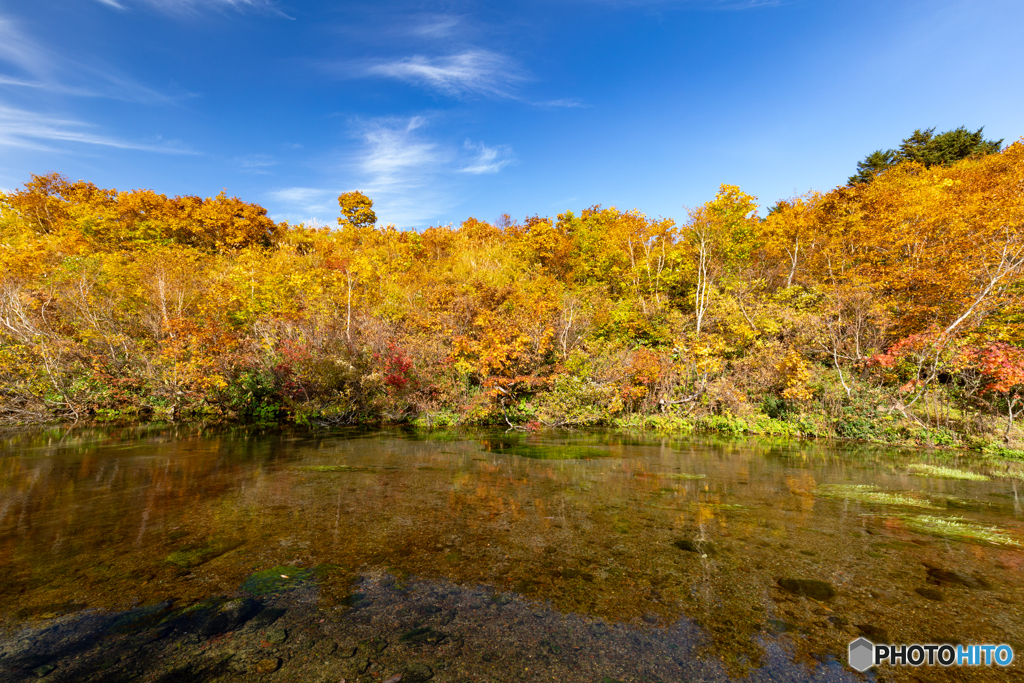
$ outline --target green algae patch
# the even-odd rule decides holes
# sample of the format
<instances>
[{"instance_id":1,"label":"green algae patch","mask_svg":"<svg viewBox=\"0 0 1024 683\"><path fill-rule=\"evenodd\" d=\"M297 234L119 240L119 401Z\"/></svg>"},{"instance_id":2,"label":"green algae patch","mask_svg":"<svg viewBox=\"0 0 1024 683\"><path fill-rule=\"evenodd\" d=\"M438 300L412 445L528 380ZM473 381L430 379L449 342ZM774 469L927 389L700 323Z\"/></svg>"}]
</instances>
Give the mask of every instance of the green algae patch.
<instances>
[{"instance_id":1,"label":"green algae patch","mask_svg":"<svg viewBox=\"0 0 1024 683\"><path fill-rule=\"evenodd\" d=\"M965 499L953 496L938 496L933 499L938 503L944 505L948 508L953 509L985 511L990 511L996 506L989 502L970 499Z\"/></svg>"},{"instance_id":2,"label":"green algae patch","mask_svg":"<svg viewBox=\"0 0 1024 683\"><path fill-rule=\"evenodd\" d=\"M902 517L908 528L917 533L965 542L969 542L1006 547L1021 547L1021 543L1011 537L1001 528L994 526L988 526L971 522L961 517L940 517L928 515L915 515Z\"/></svg>"},{"instance_id":3,"label":"green algae patch","mask_svg":"<svg viewBox=\"0 0 1024 683\"><path fill-rule=\"evenodd\" d=\"M900 493L885 492L873 485L823 485L818 487L815 492L819 497L847 500L868 504L895 506L914 507L928 509L940 509L928 500Z\"/></svg>"},{"instance_id":4,"label":"green algae patch","mask_svg":"<svg viewBox=\"0 0 1024 683\"><path fill-rule=\"evenodd\" d=\"M213 541L200 546L192 546L170 553L164 561L184 569L190 569L203 564L242 545L244 541L236 540L228 541Z\"/></svg>"},{"instance_id":5,"label":"green algae patch","mask_svg":"<svg viewBox=\"0 0 1024 683\"><path fill-rule=\"evenodd\" d=\"M978 473L944 467L925 464L911 464L908 468L908 473L919 476L960 480L977 481L990 481L989 477Z\"/></svg>"},{"instance_id":6,"label":"green algae patch","mask_svg":"<svg viewBox=\"0 0 1024 683\"><path fill-rule=\"evenodd\" d=\"M705 474L672 473L671 473L659 474L660 477L667 479L686 481L693 480L702 480L706 478Z\"/></svg>"},{"instance_id":7,"label":"green algae patch","mask_svg":"<svg viewBox=\"0 0 1024 683\"><path fill-rule=\"evenodd\" d=\"M311 570L316 579L321 579L347 572L348 568L342 565L330 563L324 563L314 566Z\"/></svg>"},{"instance_id":8,"label":"green algae patch","mask_svg":"<svg viewBox=\"0 0 1024 683\"><path fill-rule=\"evenodd\" d=\"M750 507L742 504L715 502L708 501L692 501L687 505L691 510L704 509L721 511L725 512L730 511L742 511L751 509Z\"/></svg>"},{"instance_id":9,"label":"green algae patch","mask_svg":"<svg viewBox=\"0 0 1024 683\"><path fill-rule=\"evenodd\" d=\"M585 446L569 444L547 445L538 445L509 442L486 442L482 445L486 451L520 456L531 459L546 460L585 460L611 457L611 453L603 449Z\"/></svg>"},{"instance_id":10,"label":"green algae patch","mask_svg":"<svg viewBox=\"0 0 1024 683\"><path fill-rule=\"evenodd\" d=\"M271 568L254 573L244 581L239 589L252 595L264 595L284 592L307 585L315 579L318 572L317 568L305 568L290 566L276 566Z\"/></svg>"},{"instance_id":11,"label":"green algae patch","mask_svg":"<svg viewBox=\"0 0 1024 683\"><path fill-rule=\"evenodd\" d=\"M416 429L402 431L402 438L411 441L442 442L456 442L464 440L467 436L457 430L431 428L425 424L416 424ZM435 414L433 423L437 426L440 422ZM457 419L454 415L446 418L449 419Z\"/></svg>"},{"instance_id":12,"label":"green algae patch","mask_svg":"<svg viewBox=\"0 0 1024 683\"><path fill-rule=\"evenodd\" d=\"M610 453L602 449L580 446L536 446L520 445L507 450L506 452L526 458L544 460L585 460L610 457Z\"/></svg>"},{"instance_id":13,"label":"green algae patch","mask_svg":"<svg viewBox=\"0 0 1024 683\"><path fill-rule=\"evenodd\" d=\"M349 465L317 465L315 466L306 466L295 468L300 471L307 472L330 473L359 472L366 471L365 468L348 466Z\"/></svg>"}]
</instances>

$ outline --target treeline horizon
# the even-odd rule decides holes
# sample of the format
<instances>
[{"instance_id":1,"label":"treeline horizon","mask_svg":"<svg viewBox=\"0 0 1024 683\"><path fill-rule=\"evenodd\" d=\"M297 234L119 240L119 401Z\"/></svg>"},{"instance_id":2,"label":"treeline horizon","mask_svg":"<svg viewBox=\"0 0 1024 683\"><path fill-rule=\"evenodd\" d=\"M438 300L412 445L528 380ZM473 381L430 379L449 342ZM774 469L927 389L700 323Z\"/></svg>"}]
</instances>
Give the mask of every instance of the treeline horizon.
<instances>
[{"instance_id":1,"label":"treeline horizon","mask_svg":"<svg viewBox=\"0 0 1024 683\"><path fill-rule=\"evenodd\" d=\"M54 174L33 177L20 189L0 196L0 418L10 422L95 419L173 419L328 425L391 422L428 426L495 425L518 429L609 425L843 437L1018 448L1024 383L1024 141L1006 146L961 128L944 134L917 130L898 151L869 154L847 186L801 195L763 210L754 197L729 184L678 223L612 207L490 223L470 217L458 225L405 231L377 224L371 198L357 192L341 194L337 228L275 223L261 206L234 198L168 197L150 190L116 192Z\"/></svg>"}]
</instances>

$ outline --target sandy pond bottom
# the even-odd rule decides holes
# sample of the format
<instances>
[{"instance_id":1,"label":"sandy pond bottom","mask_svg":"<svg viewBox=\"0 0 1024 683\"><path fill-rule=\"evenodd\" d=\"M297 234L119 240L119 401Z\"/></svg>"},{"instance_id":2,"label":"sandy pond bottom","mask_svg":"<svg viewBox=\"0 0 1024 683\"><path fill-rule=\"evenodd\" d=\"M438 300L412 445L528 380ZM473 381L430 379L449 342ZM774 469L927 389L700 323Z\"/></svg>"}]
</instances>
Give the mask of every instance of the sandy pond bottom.
<instances>
[{"instance_id":1,"label":"sandy pond bottom","mask_svg":"<svg viewBox=\"0 0 1024 683\"><path fill-rule=\"evenodd\" d=\"M343 432L311 434L149 428L14 433L0 447L0 681L242 680L413 683L424 681L853 681L1023 680L1024 634L1024 512L1016 481L995 463L933 453L787 442L633 438L606 433L518 436L496 433ZM863 634L878 643L1010 643L1019 657L1010 668L881 667L864 676L846 666L846 645Z\"/></svg>"}]
</instances>

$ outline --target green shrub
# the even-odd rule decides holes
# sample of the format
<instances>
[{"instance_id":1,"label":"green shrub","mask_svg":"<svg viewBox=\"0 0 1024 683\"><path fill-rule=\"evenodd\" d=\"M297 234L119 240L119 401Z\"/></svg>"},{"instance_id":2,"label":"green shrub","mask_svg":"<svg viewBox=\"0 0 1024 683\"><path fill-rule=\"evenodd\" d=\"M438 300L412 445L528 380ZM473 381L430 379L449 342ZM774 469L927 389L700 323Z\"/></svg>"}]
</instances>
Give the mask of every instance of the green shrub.
<instances>
[{"instance_id":1,"label":"green shrub","mask_svg":"<svg viewBox=\"0 0 1024 683\"><path fill-rule=\"evenodd\" d=\"M548 425L574 427L594 426L609 423L612 417L610 407L616 391L613 386L600 384L580 377L563 375L556 378L551 389L537 396L536 418Z\"/></svg>"},{"instance_id":2,"label":"green shrub","mask_svg":"<svg viewBox=\"0 0 1024 683\"><path fill-rule=\"evenodd\" d=\"M773 419L782 420L786 419L789 414L789 407L785 399L774 395L766 395L762 401L761 405L761 409L764 414Z\"/></svg>"},{"instance_id":3,"label":"green shrub","mask_svg":"<svg viewBox=\"0 0 1024 683\"><path fill-rule=\"evenodd\" d=\"M842 412L842 416L834 421L834 429L837 436L844 438L863 440L880 440L880 425L875 415L867 415L850 406L845 406Z\"/></svg>"},{"instance_id":4,"label":"green shrub","mask_svg":"<svg viewBox=\"0 0 1024 683\"><path fill-rule=\"evenodd\" d=\"M227 407L236 414L241 421L250 423L263 424L276 422L281 417L283 409L276 379L271 373L260 370L250 370L240 373L224 390Z\"/></svg>"}]
</instances>

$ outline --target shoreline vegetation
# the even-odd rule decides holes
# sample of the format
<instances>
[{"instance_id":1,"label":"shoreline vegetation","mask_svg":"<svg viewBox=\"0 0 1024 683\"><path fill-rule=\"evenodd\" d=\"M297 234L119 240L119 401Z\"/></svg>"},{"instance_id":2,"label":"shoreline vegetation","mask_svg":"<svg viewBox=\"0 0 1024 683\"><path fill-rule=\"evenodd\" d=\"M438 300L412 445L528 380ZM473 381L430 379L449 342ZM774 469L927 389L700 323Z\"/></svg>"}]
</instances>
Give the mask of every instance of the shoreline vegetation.
<instances>
[{"instance_id":1,"label":"shoreline vegetation","mask_svg":"<svg viewBox=\"0 0 1024 683\"><path fill-rule=\"evenodd\" d=\"M0 196L0 422L9 425L56 422L199 422L317 426L408 424L419 428L496 427L517 431L594 427L845 439L977 450L1002 459L1024 459L1024 141L1005 147L960 129L939 135L918 131L899 149L868 156L846 187L798 196L760 212L755 198L728 184L705 204L690 209L683 223L600 205L551 217L477 219L415 231L378 226L371 199L356 191L342 194L337 228L275 223L262 207L234 198L169 197L149 190L111 191L55 174L33 177L20 189ZM956 137L975 141L956 155L942 152Z\"/></svg>"}]
</instances>

